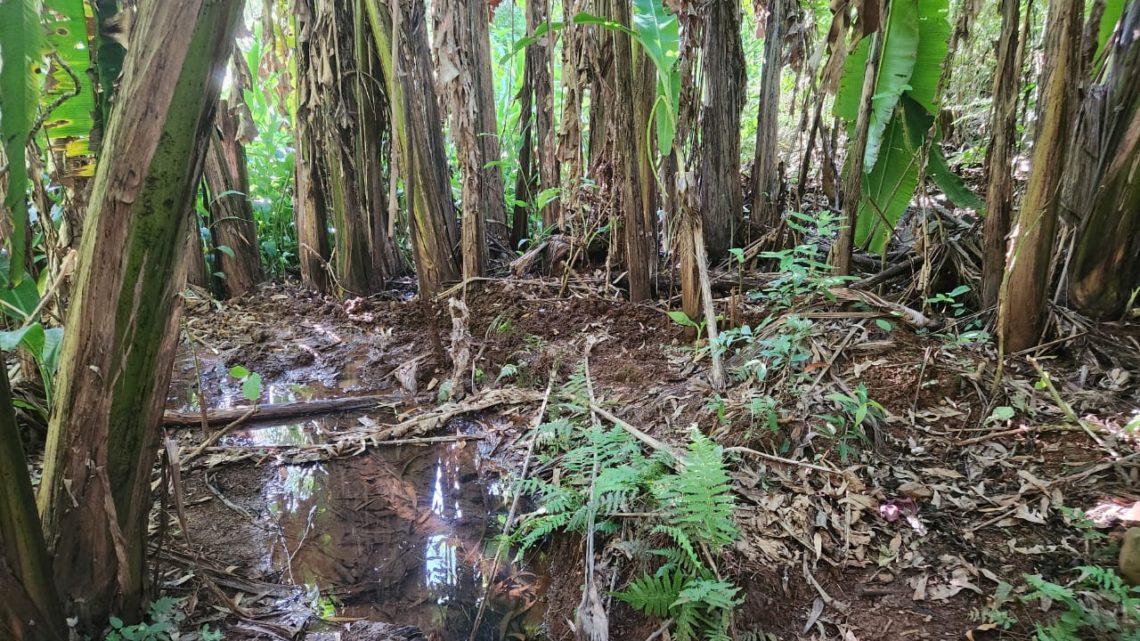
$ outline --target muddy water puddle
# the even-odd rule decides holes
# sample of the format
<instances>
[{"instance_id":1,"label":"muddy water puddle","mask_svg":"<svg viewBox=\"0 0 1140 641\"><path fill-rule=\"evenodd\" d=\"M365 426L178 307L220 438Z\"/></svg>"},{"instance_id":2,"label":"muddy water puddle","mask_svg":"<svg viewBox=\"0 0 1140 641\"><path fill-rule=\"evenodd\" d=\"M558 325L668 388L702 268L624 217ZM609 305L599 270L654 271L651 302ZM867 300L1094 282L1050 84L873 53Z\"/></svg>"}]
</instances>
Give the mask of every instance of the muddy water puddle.
<instances>
[{"instance_id":1,"label":"muddy water puddle","mask_svg":"<svg viewBox=\"0 0 1140 641\"><path fill-rule=\"evenodd\" d=\"M302 589L303 596L285 605L300 615L313 615L329 622L358 619L416 626L429 638L445 641L533 639L542 619L541 594L546 578L512 562L512 551L505 550L495 568L496 536L501 530L511 502L503 472L477 441L464 441L420 447L379 448L361 456L314 465L267 465L260 490L258 530L264 539L251 547L261 551L256 572ZM356 422L349 418L323 419L284 425L259 426L235 432L220 442L233 447L262 447L319 443L323 435ZM482 600L487 600L477 635L471 636ZM452 425L452 431L478 429L472 425ZM314 632L330 626L327 622L309 626Z\"/></svg>"}]
</instances>

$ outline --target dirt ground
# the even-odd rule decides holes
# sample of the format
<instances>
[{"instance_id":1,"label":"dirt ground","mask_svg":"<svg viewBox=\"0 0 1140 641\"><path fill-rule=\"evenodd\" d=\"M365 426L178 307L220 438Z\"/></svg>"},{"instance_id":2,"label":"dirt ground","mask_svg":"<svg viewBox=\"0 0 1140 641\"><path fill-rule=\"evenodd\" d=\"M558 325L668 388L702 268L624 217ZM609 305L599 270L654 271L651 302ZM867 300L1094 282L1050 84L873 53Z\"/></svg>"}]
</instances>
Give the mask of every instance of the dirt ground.
<instances>
[{"instance_id":1,"label":"dirt ground","mask_svg":"<svg viewBox=\"0 0 1140 641\"><path fill-rule=\"evenodd\" d=\"M998 389L991 391L996 357L992 346L964 344L915 329L866 305L827 303L797 310L814 322L806 371L816 375L811 389L797 398L777 396L778 428L770 429L746 410L760 385L755 378L733 380L718 402L708 383L708 358L696 358L692 339L659 308L590 296L559 298L557 281L486 282L468 294L474 398L489 389L543 391L551 371L563 381L583 358L587 337L605 339L592 348L590 364L600 401L625 420L665 442L683 445L693 424L731 449L741 540L726 553L724 569L745 591L732 628L738 639L1024 639L1047 613L1010 605L1020 622L1008 630L988 629L980 618L1000 581L1023 587L1025 573L1063 580L1080 564L1113 562L1120 518L1102 523L1108 541L1090 544L1064 507L1093 512L1138 501L1135 444L1120 429L1140 403L1132 357L1111 354L1089 338L1056 344L1036 355L1073 411L1098 427L1099 443L1071 424L1023 357L1011 358ZM451 320L445 303L406 302L402 294L343 302L286 285L267 285L256 295L234 303L192 302L168 408L197 410L199 377L207 408L245 405L231 367L241 366L263 377L262 404L379 393L402 399L382 408L230 432L181 469L181 509L169 500L161 554L165 589L194 599L196 621L223 626L228 638L374 638L413 638L411 624L428 638L467 639L474 619L484 621L478 639L574 638L570 624L581 596L584 548L576 537L559 537L516 565L494 542L509 509L509 476L520 467L520 443L539 402L506 402L442 422L432 435L453 439L425 446L314 450L322 442L378 425L401 425L411 413L431 411L450 372ZM827 394L858 388L886 409L887 419L868 427L868 438L841 449L820 433L820 415L834 410ZM658 627L615 600L610 604L611 639L645 639ZM725 314L759 327L767 310L740 302ZM185 453L203 440L198 429L170 430ZM605 583L621 589L628 577L601 567ZM349 631L340 626L357 619L390 625ZM323 454L298 465L297 451Z\"/></svg>"}]
</instances>

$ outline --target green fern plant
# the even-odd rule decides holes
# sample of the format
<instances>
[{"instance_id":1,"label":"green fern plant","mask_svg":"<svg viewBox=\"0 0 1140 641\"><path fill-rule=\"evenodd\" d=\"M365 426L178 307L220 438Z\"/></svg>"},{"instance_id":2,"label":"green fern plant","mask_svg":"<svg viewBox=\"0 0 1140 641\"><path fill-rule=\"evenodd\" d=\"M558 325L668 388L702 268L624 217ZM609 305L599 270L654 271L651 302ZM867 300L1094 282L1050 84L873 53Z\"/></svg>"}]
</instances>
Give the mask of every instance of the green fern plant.
<instances>
[{"instance_id":1,"label":"green fern plant","mask_svg":"<svg viewBox=\"0 0 1140 641\"><path fill-rule=\"evenodd\" d=\"M740 537L732 518L734 504L722 447L696 430L678 470L666 473L677 462L662 452L646 456L641 444L622 429L606 429L593 424L589 416L589 398L581 368L568 381L553 410L554 420L539 427L536 435L537 457L544 469L558 468L558 474L535 476L516 482L516 491L533 496L539 508L523 517L512 536L520 555L556 532L587 533L592 516L595 535L626 537L615 544L648 570L614 595L649 616L674 619L673 637L681 641L700 639L726 639L739 588L717 576L715 565L720 550ZM630 513L653 515L649 519L619 522ZM642 523L642 527L628 527L632 523Z\"/></svg>"},{"instance_id":2,"label":"green fern plant","mask_svg":"<svg viewBox=\"0 0 1140 641\"><path fill-rule=\"evenodd\" d=\"M679 473L667 475L654 484L653 492L659 506L664 513L665 520L696 543L705 544L716 550L738 539L739 533L732 519L734 504L731 492L731 479L728 475L723 458L723 448L695 430L683 467Z\"/></svg>"},{"instance_id":3,"label":"green fern plant","mask_svg":"<svg viewBox=\"0 0 1140 641\"><path fill-rule=\"evenodd\" d=\"M1140 588L1130 587L1113 569L1096 566L1082 566L1077 569L1082 573L1070 587L1049 581L1038 575L1025 575L1025 580L1033 590L1021 598L1024 602L1048 601L1062 605L1066 609L1053 620L1047 623L1037 622L1035 637L1038 641L1087 641L1091 639L1111 639L1125 641L1140 641Z\"/></svg>"}]
</instances>

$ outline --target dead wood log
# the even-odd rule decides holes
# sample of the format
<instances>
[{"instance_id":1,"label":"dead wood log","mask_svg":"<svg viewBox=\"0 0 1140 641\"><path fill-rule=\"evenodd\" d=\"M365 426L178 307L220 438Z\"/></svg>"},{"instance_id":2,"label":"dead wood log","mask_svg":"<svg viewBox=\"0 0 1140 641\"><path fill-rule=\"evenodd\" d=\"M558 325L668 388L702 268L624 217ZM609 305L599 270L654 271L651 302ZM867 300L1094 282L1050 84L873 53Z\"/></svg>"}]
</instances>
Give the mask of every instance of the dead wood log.
<instances>
[{"instance_id":1,"label":"dead wood log","mask_svg":"<svg viewBox=\"0 0 1140 641\"><path fill-rule=\"evenodd\" d=\"M396 394L389 394L314 400L264 405L252 408L248 406L211 410L206 413L206 421L209 426L227 424L245 417L250 421L289 419L307 416L368 409L387 404L397 404L407 401L407 396ZM201 412L166 411L163 416L163 423L167 426L196 426L201 424L202 416Z\"/></svg>"}]
</instances>

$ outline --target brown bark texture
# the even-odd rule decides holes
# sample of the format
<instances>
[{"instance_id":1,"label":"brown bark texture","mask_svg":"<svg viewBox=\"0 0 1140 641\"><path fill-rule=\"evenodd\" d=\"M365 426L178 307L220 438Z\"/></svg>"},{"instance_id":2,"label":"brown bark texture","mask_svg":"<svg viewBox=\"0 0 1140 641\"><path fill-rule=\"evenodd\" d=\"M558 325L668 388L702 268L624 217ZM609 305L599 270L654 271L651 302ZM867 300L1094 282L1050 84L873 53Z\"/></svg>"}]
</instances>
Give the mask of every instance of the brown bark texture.
<instances>
[{"instance_id":1,"label":"brown bark texture","mask_svg":"<svg viewBox=\"0 0 1140 641\"><path fill-rule=\"evenodd\" d=\"M68 316L39 499L46 539L54 552L54 572L66 606L78 618L80 631L92 632L114 611L130 621L142 606L151 474L156 452L158 428L172 369L180 312L177 290L182 287L189 208L198 184L225 64L234 42L234 28L243 3L235 0L142 3L103 151L104 157L116 160L98 165L83 238L76 284Z\"/></svg>"}]
</instances>

